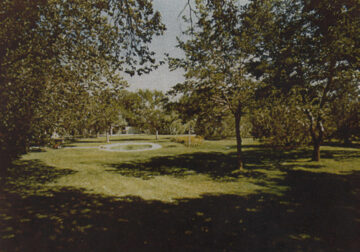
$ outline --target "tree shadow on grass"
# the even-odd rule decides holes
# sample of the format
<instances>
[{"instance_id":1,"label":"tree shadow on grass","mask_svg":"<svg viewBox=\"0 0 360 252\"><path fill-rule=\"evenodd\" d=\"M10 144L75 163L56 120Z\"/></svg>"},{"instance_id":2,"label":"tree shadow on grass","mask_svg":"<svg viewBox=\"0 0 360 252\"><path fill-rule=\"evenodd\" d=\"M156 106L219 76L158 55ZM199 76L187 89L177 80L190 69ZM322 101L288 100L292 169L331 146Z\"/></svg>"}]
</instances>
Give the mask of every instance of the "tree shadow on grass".
<instances>
[{"instance_id":1,"label":"tree shadow on grass","mask_svg":"<svg viewBox=\"0 0 360 252\"><path fill-rule=\"evenodd\" d=\"M341 150L322 150L321 153L321 157L324 158L332 159L336 161L351 160L360 158L360 151Z\"/></svg>"},{"instance_id":2,"label":"tree shadow on grass","mask_svg":"<svg viewBox=\"0 0 360 252\"><path fill-rule=\"evenodd\" d=\"M289 189L282 195L276 195L259 193L246 196L228 195L204 195L200 198L194 199L183 198L172 204L158 201L146 201L136 197L115 198L92 194L73 188L64 188L48 192L52 195L36 195L22 196L0 190L0 248L5 251L219 251L359 251L360 247L360 213L359 209L360 197L360 172L355 172L348 175L340 175L302 171L289 171L285 177L274 181L280 186L286 185Z\"/></svg>"},{"instance_id":3,"label":"tree shadow on grass","mask_svg":"<svg viewBox=\"0 0 360 252\"><path fill-rule=\"evenodd\" d=\"M327 142L323 145L326 146L338 147L347 148L360 148L360 142L354 142L346 144L347 143L335 142Z\"/></svg>"},{"instance_id":4,"label":"tree shadow on grass","mask_svg":"<svg viewBox=\"0 0 360 252\"><path fill-rule=\"evenodd\" d=\"M360 172L341 175L300 170L292 170L290 166L281 164L281 162L309 154L306 152L287 152L280 155L258 149L245 152L249 163L256 169L262 169L272 161L277 165L269 169L281 169L286 175L270 179L275 187L287 187L286 191L278 195L260 192L244 196L222 194L214 195L204 195L197 199L183 198L171 204L158 201L148 201L132 196L117 198L87 193L77 188L68 188L47 189L46 195L33 190L31 194L23 194L28 188L24 182L28 182L28 186L37 185L36 189L41 189L41 185L73 172L65 169L61 170L48 166L37 160L26 160L17 162L10 170L5 183L0 184L0 249L4 251L235 251L359 251L360 247ZM235 161L235 154L211 153L193 153L192 160L186 155L171 160L167 157L159 163L171 168L184 166L185 171L192 169L196 172L218 176L229 176L234 168L230 164ZM327 153L337 157L341 152L335 151ZM174 171L164 169L164 174L170 174ZM155 168L156 162L150 167ZM226 170L221 174L221 168Z\"/></svg>"},{"instance_id":5,"label":"tree shadow on grass","mask_svg":"<svg viewBox=\"0 0 360 252\"><path fill-rule=\"evenodd\" d=\"M215 152L207 153L200 152L188 154L156 157L154 157L148 160L143 160L131 162L123 163L106 164L106 167L109 167L108 171L115 172L125 176L140 177L146 179L154 176L163 175L171 175L177 177L184 176L195 173L205 173L215 178L221 178L227 176L235 169L233 161L235 157L234 155L226 155L222 153Z\"/></svg>"},{"instance_id":6,"label":"tree shadow on grass","mask_svg":"<svg viewBox=\"0 0 360 252\"><path fill-rule=\"evenodd\" d=\"M245 148L249 149L247 148L259 148L260 146L260 144L243 144L242 147L242 148L246 149ZM227 145L229 146L225 146L229 149L233 149L235 151L237 149L237 145ZM262 146L261 146L262 148L264 147Z\"/></svg>"},{"instance_id":7,"label":"tree shadow on grass","mask_svg":"<svg viewBox=\"0 0 360 252\"><path fill-rule=\"evenodd\" d=\"M179 177L190 175L195 173L208 175L214 179L227 179L236 178L240 176L250 176L256 178L266 175L256 170L264 169L268 170L275 169L290 169L295 165L283 164L285 162L308 156L311 150L281 151L276 151L258 146L254 148L244 151L244 158L245 166L249 172L243 173L236 172L237 168L236 163L236 153L208 152L197 152L186 154L155 157L144 160L137 160L128 162L104 164L108 169L107 171L117 173L126 176L137 177L147 179L155 176L168 175ZM308 164L303 167L308 168L320 168L321 166Z\"/></svg>"},{"instance_id":8,"label":"tree shadow on grass","mask_svg":"<svg viewBox=\"0 0 360 252\"><path fill-rule=\"evenodd\" d=\"M75 171L67 169L60 169L46 165L40 160L35 159L33 160L17 160L7 168L5 173L0 176L0 185L4 190L25 194L32 193L42 187L43 187L43 184L51 182L63 176L69 175L75 173Z\"/></svg>"}]
</instances>

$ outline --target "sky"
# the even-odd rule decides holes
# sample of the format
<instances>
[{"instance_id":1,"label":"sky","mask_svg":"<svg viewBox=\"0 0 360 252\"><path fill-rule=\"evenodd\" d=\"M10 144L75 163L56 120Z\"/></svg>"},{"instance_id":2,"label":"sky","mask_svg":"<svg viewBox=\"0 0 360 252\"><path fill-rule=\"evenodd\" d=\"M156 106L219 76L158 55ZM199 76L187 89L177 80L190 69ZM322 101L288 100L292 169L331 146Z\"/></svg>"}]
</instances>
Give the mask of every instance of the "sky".
<instances>
[{"instance_id":1,"label":"sky","mask_svg":"<svg viewBox=\"0 0 360 252\"><path fill-rule=\"evenodd\" d=\"M164 53L169 53L171 57L181 57L183 54L181 50L176 47L177 42L176 37L182 37L181 33L186 27L182 19L180 14L184 8L188 0L153 0L154 10L158 10L161 14L163 23L165 24L167 29L163 36L155 37L149 47L157 54L156 59L161 59L164 57ZM182 70L170 71L166 63L148 74L140 76L125 76L125 78L128 82L130 86L128 89L132 91L139 89L143 89L160 90L166 92L173 86L184 81L183 72ZM246 3L248 0L242 0L240 1ZM182 14L185 14L189 11L187 10Z\"/></svg>"}]
</instances>

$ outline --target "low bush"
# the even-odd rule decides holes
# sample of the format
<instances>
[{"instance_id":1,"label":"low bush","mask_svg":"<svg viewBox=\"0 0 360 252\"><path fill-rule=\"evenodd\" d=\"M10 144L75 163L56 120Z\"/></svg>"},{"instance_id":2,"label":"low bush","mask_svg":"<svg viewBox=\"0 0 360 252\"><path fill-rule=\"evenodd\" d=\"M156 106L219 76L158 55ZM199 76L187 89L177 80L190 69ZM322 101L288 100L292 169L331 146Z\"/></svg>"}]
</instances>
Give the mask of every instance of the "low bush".
<instances>
[{"instance_id":1,"label":"low bush","mask_svg":"<svg viewBox=\"0 0 360 252\"><path fill-rule=\"evenodd\" d=\"M65 139L50 139L48 143L48 146L52 148L57 149L61 148L62 144L63 146L64 140Z\"/></svg>"},{"instance_id":2,"label":"low bush","mask_svg":"<svg viewBox=\"0 0 360 252\"><path fill-rule=\"evenodd\" d=\"M204 138L201 136L190 136L190 144L189 141L189 136L177 136L179 137L172 138L172 141L177 143L181 143L185 145L185 146L192 147L200 146L204 141Z\"/></svg>"}]
</instances>

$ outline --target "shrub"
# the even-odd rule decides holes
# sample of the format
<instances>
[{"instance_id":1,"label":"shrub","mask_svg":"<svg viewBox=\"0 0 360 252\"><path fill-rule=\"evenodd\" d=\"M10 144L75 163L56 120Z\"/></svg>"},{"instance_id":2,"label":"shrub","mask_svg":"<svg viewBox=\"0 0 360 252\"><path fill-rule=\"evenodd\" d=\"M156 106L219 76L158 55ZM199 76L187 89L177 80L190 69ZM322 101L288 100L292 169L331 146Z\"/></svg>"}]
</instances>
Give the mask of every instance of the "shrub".
<instances>
[{"instance_id":1,"label":"shrub","mask_svg":"<svg viewBox=\"0 0 360 252\"><path fill-rule=\"evenodd\" d=\"M172 141L177 143L181 143L185 145L186 146L191 147L195 147L199 146L203 143L204 139L202 136L190 136L190 145L189 142L189 136L177 136L179 137L172 138Z\"/></svg>"},{"instance_id":2,"label":"shrub","mask_svg":"<svg viewBox=\"0 0 360 252\"><path fill-rule=\"evenodd\" d=\"M57 149L61 148L61 147L64 142L64 140L62 139L50 139L48 145L52 148Z\"/></svg>"},{"instance_id":3,"label":"shrub","mask_svg":"<svg viewBox=\"0 0 360 252\"><path fill-rule=\"evenodd\" d=\"M290 149L295 148L309 144L311 140L309 133L309 129L308 120L303 108L297 100L297 97L293 94L289 93L287 97L279 95L275 95L263 100L259 109L254 111L251 116L252 130L252 135L266 144L275 148L283 148Z\"/></svg>"}]
</instances>

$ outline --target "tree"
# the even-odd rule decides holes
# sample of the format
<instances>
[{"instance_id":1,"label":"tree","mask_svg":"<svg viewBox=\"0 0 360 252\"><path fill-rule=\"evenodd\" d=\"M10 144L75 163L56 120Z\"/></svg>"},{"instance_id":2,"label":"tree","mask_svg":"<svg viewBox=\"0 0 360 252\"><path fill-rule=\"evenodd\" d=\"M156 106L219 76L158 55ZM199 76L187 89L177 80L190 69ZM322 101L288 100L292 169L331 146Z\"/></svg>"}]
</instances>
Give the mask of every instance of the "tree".
<instances>
[{"instance_id":1,"label":"tree","mask_svg":"<svg viewBox=\"0 0 360 252\"><path fill-rule=\"evenodd\" d=\"M156 135L156 140L158 139L158 135L159 131L163 129L166 123L166 111L164 106L165 104L165 95L160 91L156 90L152 91L145 89L147 90L139 90L135 93L128 93L127 97L124 103L125 107L125 110L127 110L125 117L128 121L130 125L137 127L143 130L148 130Z\"/></svg>"},{"instance_id":2,"label":"tree","mask_svg":"<svg viewBox=\"0 0 360 252\"><path fill-rule=\"evenodd\" d=\"M182 134L187 130L184 127L188 122L193 121L193 125L192 130L198 135L200 135L208 139L223 138L234 136L234 122L232 114L227 110L210 100L205 92L198 93L194 92L186 92L182 97L170 103L172 111L177 111L183 129ZM168 95L173 95L177 92L170 91Z\"/></svg>"},{"instance_id":3,"label":"tree","mask_svg":"<svg viewBox=\"0 0 360 252\"><path fill-rule=\"evenodd\" d=\"M294 88L300 90L301 98L301 106L308 120L309 130L312 139L313 149L312 160L320 161L320 146L323 142L325 131L324 124L326 117L330 110L331 102L341 89L351 90L343 86L353 85L353 80L359 80L360 56L360 2L356 0L350 0L344 1L340 0L330 1L326 0L314 1L298 0L294 1L284 0L280 1L252 1L248 6L244 16L244 23L255 49L252 53L256 56L250 65L251 71L268 84L276 87L286 94Z\"/></svg>"},{"instance_id":4,"label":"tree","mask_svg":"<svg viewBox=\"0 0 360 252\"><path fill-rule=\"evenodd\" d=\"M241 20L240 16L242 11L237 1L231 0L226 1L212 0L207 1L196 1L194 7L190 6L190 10L195 18L184 19L189 25L188 30L184 32L188 39L185 41L178 40L178 47L182 49L185 53L185 59L174 59L170 60L170 65L172 69L179 68L184 68L185 72L186 81L175 88L179 91L188 94L196 93L200 97L204 97L206 101L210 100L214 104L220 109L229 111L233 115L237 145L237 165L239 170L243 169L241 126L241 120L250 107L255 88L255 84L247 76L245 64L249 57L248 50L248 44L242 30Z\"/></svg>"},{"instance_id":5,"label":"tree","mask_svg":"<svg viewBox=\"0 0 360 252\"><path fill-rule=\"evenodd\" d=\"M147 73L157 67L159 63L155 62L154 54L147 45L155 35L161 35L165 28L161 21L159 12L154 12L151 1L147 0L96 0L92 1L84 0L67 1L57 0L41 0L37 1L17 0L6 0L0 2L0 109L0 157L2 163L8 163L20 154L25 152L31 143L32 139L51 134L55 123L46 119L50 114L55 120L58 116L56 109L63 108L56 103L63 103L58 98L58 91L65 90L67 85L82 85L87 91L91 86L102 85L111 85L116 82L120 73L139 74Z\"/></svg>"},{"instance_id":6,"label":"tree","mask_svg":"<svg viewBox=\"0 0 360 252\"><path fill-rule=\"evenodd\" d=\"M87 129L89 131L89 119L91 116L91 97L88 91L85 87L76 82L68 83L65 85L55 85L55 88L60 88L55 91L49 93L53 95L52 103L49 107L54 110L49 112L52 117L51 121L54 126L54 131L61 136L72 136L83 135Z\"/></svg>"},{"instance_id":7,"label":"tree","mask_svg":"<svg viewBox=\"0 0 360 252\"><path fill-rule=\"evenodd\" d=\"M338 139L347 145L351 144L353 140L360 139L360 85L351 85L352 90L339 90L336 96L330 105L330 111L329 128L333 127L333 132L327 137Z\"/></svg>"},{"instance_id":8,"label":"tree","mask_svg":"<svg viewBox=\"0 0 360 252\"><path fill-rule=\"evenodd\" d=\"M112 128L117 124L122 123L121 110L121 97L120 93L124 84L119 82L117 87L113 86L100 89L93 91L91 95L91 103L90 107L91 109L90 116L89 120L91 121L89 124L97 133L101 131L105 131L106 135L106 142L109 143L110 141L110 136L112 132Z\"/></svg>"},{"instance_id":9,"label":"tree","mask_svg":"<svg viewBox=\"0 0 360 252\"><path fill-rule=\"evenodd\" d=\"M302 108L298 105L301 98L298 93L294 92L288 93L286 96L277 90L272 90L272 94L265 97L259 97L256 108L254 108L250 116L252 125L252 135L274 148L285 148L289 149L298 147L309 143L310 137L308 130L308 122L305 114Z\"/></svg>"},{"instance_id":10,"label":"tree","mask_svg":"<svg viewBox=\"0 0 360 252\"><path fill-rule=\"evenodd\" d=\"M171 121L169 125L169 133L174 135L183 134L185 133L186 129L186 124L185 126L180 118L176 118L176 119Z\"/></svg>"}]
</instances>

